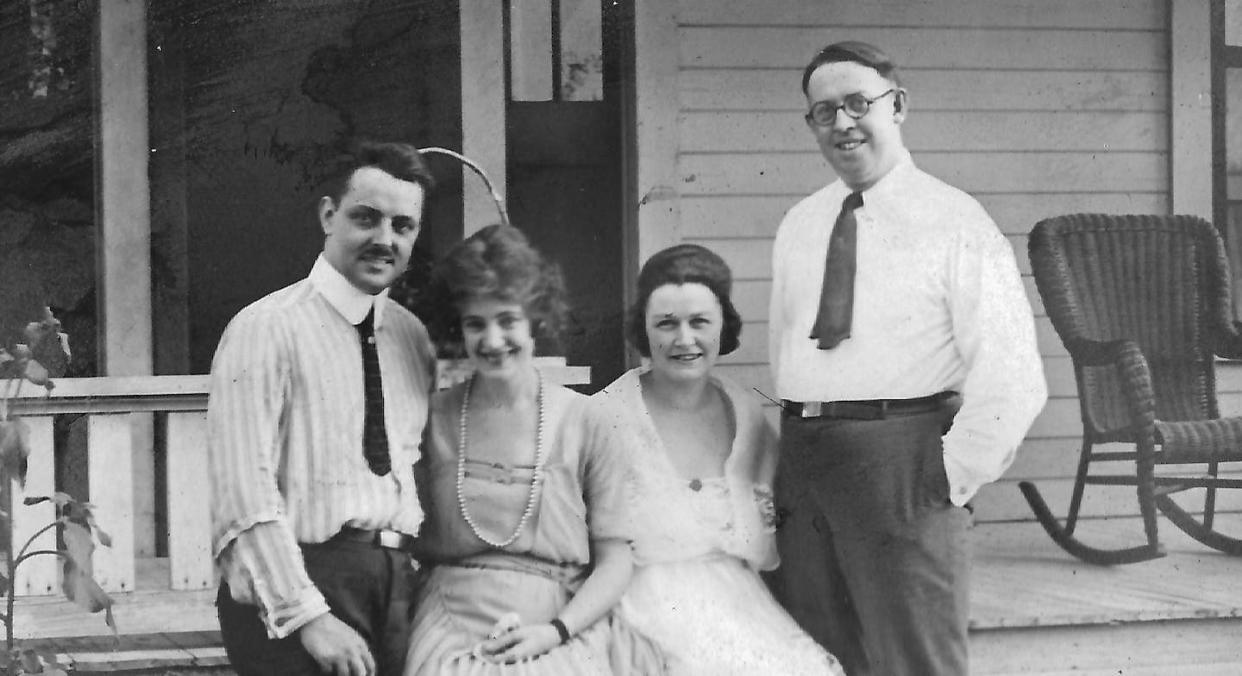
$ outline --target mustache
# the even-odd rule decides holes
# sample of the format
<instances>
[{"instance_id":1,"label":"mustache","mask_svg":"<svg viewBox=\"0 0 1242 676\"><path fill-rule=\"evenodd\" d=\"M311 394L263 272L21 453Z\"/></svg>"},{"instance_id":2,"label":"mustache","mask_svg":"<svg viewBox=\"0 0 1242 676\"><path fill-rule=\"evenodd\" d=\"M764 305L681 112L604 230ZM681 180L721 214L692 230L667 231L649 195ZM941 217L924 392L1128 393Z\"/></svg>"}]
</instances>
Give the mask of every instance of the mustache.
<instances>
[{"instance_id":1,"label":"mustache","mask_svg":"<svg viewBox=\"0 0 1242 676\"><path fill-rule=\"evenodd\" d=\"M361 257L386 257L396 259L398 258L398 252L395 246L374 245L369 247L361 252Z\"/></svg>"}]
</instances>

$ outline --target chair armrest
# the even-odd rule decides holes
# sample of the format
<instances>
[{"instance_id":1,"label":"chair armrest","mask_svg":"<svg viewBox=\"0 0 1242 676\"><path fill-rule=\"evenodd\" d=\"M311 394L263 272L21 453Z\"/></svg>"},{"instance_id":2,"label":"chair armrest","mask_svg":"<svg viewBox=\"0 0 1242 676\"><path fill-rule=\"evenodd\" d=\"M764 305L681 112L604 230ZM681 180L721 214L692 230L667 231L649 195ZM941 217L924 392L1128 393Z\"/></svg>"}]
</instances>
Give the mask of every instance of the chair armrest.
<instances>
[{"instance_id":1,"label":"chair armrest","mask_svg":"<svg viewBox=\"0 0 1242 676\"><path fill-rule=\"evenodd\" d=\"M1121 381L1122 393L1130 413L1131 423L1136 433L1145 430L1149 433L1154 429L1155 415L1155 399L1150 368L1140 348L1134 341L1126 339L1105 342L1085 339L1073 339L1065 344L1077 367L1114 366Z\"/></svg>"},{"instance_id":2,"label":"chair armrest","mask_svg":"<svg viewBox=\"0 0 1242 676\"><path fill-rule=\"evenodd\" d=\"M1237 360L1242 359L1242 322L1234 321L1226 325L1217 337L1215 351L1216 356L1224 359Z\"/></svg>"}]
</instances>

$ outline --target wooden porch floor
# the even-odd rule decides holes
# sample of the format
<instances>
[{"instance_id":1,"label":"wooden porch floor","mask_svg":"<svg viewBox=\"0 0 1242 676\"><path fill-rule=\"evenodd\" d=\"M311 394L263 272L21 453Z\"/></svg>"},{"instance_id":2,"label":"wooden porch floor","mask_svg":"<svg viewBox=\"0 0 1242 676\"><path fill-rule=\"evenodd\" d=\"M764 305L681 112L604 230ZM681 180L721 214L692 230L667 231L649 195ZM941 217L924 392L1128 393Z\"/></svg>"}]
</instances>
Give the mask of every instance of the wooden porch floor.
<instances>
[{"instance_id":1,"label":"wooden porch floor","mask_svg":"<svg viewBox=\"0 0 1242 676\"><path fill-rule=\"evenodd\" d=\"M1161 534L1169 553L1165 559L1107 569L1083 564L1059 550L1035 523L986 524L976 527L974 582L972 593L972 674L979 675L1022 674L1084 674L1238 676L1242 669L1242 559L1228 557L1197 544L1162 519ZM50 598L19 600L16 611L18 636L34 638L79 664L80 670L107 671L164 665L184 673L187 668L208 668L224 664L214 612L214 591L170 592L150 589L166 570L155 560L142 565L138 591L116 597L116 621L123 634L122 653L109 652L113 644L99 615L85 615L65 602ZM1142 532L1137 518L1081 522L1079 532L1084 541L1115 546L1137 542ZM1242 515L1229 515L1220 524L1227 532L1242 533Z\"/></svg>"}]
</instances>

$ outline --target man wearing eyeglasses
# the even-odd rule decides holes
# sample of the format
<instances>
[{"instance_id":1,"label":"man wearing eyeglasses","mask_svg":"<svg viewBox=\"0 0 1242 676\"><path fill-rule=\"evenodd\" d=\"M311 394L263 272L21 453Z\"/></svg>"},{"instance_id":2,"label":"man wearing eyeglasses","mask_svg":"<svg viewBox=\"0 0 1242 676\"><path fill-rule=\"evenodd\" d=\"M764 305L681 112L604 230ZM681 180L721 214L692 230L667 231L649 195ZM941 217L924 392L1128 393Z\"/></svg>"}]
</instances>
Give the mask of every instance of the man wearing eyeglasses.
<instances>
[{"instance_id":1,"label":"man wearing eyeglasses","mask_svg":"<svg viewBox=\"0 0 1242 676\"><path fill-rule=\"evenodd\" d=\"M781 518L777 539L783 563L773 584L798 623L841 660L850 676L958 676L968 672L967 644L970 500L982 485L998 478L1011 463L1018 446L1047 397L1031 312L1010 245L976 199L918 169L904 145L901 128L911 111L893 60L873 45L843 41L820 50L804 70L802 85L808 104L806 123L838 179L796 204L783 218L774 247L769 331L771 364L782 407L781 458L775 487Z\"/></svg>"}]
</instances>

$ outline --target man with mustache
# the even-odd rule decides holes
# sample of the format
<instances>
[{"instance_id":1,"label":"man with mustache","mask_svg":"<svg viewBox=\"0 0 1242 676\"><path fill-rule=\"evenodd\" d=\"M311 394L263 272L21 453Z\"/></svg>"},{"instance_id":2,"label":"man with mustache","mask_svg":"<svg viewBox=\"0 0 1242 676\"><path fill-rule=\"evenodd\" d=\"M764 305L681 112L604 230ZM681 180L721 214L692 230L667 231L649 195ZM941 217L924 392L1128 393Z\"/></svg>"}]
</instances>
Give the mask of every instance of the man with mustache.
<instances>
[{"instance_id":1,"label":"man with mustache","mask_svg":"<svg viewBox=\"0 0 1242 676\"><path fill-rule=\"evenodd\" d=\"M979 487L1001 476L1047 397L1031 312L1010 245L977 200L918 169L904 145L900 127L910 113L909 98L891 59L874 45L843 41L820 50L804 70L802 84L808 107L805 121L838 179L796 204L783 219L774 244L770 326L771 365L782 406L781 453L775 488L782 521L776 536L782 562L774 584L792 615L841 662L850 676L959 676L968 673L967 643L970 501Z\"/></svg>"},{"instance_id":2,"label":"man with mustache","mask_svg":"<svg viewBox=\"0 0 1242 676\"><path fill-rule=\"evenodd\" d=\"M423 323L387 295L389 287L405 269L422 223L425 199L435 183L418 149L400 143L360 143L343 163L317 208L325 245L307 277L244 308L227 326L213 361L208 421L213 497L213 549L222 578L217 604L223 640L237 674L401 674L407 648L416 565L409 552L423 519L412 473L434 383L434 353Z\"/></svg>"}]
</instances>

